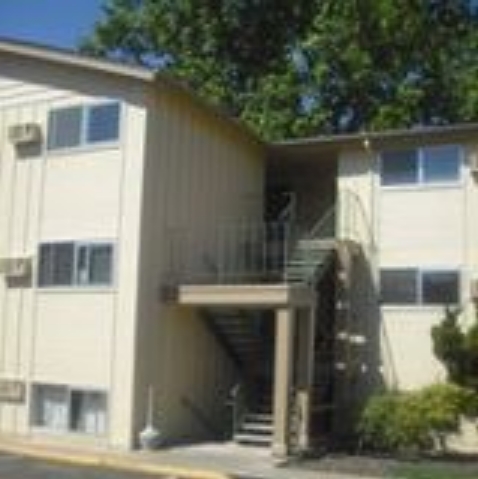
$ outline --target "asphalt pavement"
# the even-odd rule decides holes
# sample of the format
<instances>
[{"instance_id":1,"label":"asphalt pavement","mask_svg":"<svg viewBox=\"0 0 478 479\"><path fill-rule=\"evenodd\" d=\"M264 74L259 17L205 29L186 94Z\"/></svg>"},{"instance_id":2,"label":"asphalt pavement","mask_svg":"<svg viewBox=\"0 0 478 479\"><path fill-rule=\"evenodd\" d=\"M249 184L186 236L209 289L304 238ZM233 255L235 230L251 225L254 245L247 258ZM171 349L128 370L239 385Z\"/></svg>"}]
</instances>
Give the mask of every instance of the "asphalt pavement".
<instances>
[{"instance_id":1,"label":"asphalt pavement","mask_svg":"<svg viewBox=\"0 0 478 479\"><path fill-rule=\"evenodd\" d=\"M150 479L154 478L158 479L160 476L156 475L147 475L136 472L126 472L112 469L69 465L45 461L41 461L15 455L0 453L0 479ZM165 479L172 479L171 476L162 476Z\"/></svg>"}]
</instances>

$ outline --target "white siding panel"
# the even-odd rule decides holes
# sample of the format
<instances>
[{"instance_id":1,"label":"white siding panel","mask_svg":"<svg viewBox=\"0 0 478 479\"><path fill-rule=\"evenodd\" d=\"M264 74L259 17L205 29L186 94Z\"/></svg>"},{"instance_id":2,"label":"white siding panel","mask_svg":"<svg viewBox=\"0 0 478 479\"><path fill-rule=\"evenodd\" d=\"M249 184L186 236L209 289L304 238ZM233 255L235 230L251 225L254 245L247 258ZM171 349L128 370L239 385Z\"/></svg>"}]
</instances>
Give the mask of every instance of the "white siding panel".
<instances>
[{"instance_id":1,"label":"white siding panel","mask_svg":"<svg viewBox=\"0 0 478 479\"><path fill-rule=\"evenodd\" d=\"M0 275L0 377L12 376L24 379L27 385L33 380L95 386L107 390L109 397L109 443L125 447L131 445L131 421L134 357L134 333L136 325L136 293L140 198L145 119L143 102L145 91L142 83L115 76L64 67L0 54L0 258L29 253L34 256L33 284L19 287L7 285ZM108 239L115 242L118 263L115 268L117 283L114 291L98 294L79 292L39 292L36 287L38 245L43 241L92 240ZM48 112L51 108L106 100L111 98L118 99L124 104L121 142L113 147L96 147L66 152L47 152L45 146ZM27 157L20 158L7 137L9 126L25 122L39 123L45 136L42 146ZM0 432L29 433L28 402L14 406L0 402Z\"/></svg>"},{"instance_id":2,"label":"white siding panel","mask_svg":"<svg viewBox=\"0 0 478 479\"><path fill-rule=\"evenodd\" d=\"M84 385L105 388L108 384L109 375L110 347L110 335L114 295L106 293L53 293L44 292L38 295L37 304L34 369L34 379L38 381Z\"/></svg>"},{"instance_id":3,"label":"white siding panel","mask_svg":"<svg viewBox=\"0 0 478 479\"><path fill-rule=\"evenodd\" d=\"M385 264L426 265L459 265L463 262L464 232L464 224L465 216L463 206L463 191L457 188L428 189L414 191L400 190L392 191L382 190L381 196L380 225L380 238L381 262Z\"/></svg>"},{"instance_id":4,"label":"white siding panel","mask_svg":"<svg viewBox=\"0 0 478 479\"><path fill-rule=\"evenodd\" d=\"M431 328L440 321L444 313L434 308L412 308L394 310L390 308L384 310L382 353L384 360L385 376L391 379L391 385L401 390L412 390L445 379L444 371L441 365L433 355L431 337Z\"/></svg>"},{"instance_id":5,"label":"white siding panel","mask_svg":"<svg viewBox=\"0 0 478 479\"><path fill-rule=\"evenodd\" d=\"M75 155L48 156L45 175L43 216L41 235L43 239L57 239L64 238L71 239L111 237L115 236L117 227L119 206L118 202L120 185L121 165L118 149L107 149Z\"/></svg>"}]
</instances>

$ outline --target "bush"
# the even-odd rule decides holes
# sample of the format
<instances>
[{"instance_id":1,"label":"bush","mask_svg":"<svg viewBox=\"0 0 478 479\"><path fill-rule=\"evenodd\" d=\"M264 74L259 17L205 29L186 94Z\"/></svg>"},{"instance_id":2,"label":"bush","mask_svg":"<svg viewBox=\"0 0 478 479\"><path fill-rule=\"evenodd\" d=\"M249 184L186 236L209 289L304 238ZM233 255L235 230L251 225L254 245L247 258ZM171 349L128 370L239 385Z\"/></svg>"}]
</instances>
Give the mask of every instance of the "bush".
<instances>
[{"instance_id":1,"label":"bush","mask_svg":"<svg viewBox=\"0 0 478 479\"><path fill-rule=\"evenodd\" d=\"M478 400L475 392L450 384L436 384L416 392L404 393L383 393L371 397L364 410L359 425L359 432L364 446L381 451L427 451L438 447L445 448L445 435L458 431L460 415L475 415L478 409Z\"/></svg>"},{"instance_id":2,"label":"bush","mask_svg":"<svg viewBox=\"0 0 478 479\"><path fill-rule=\"evenodd\" d=\"M457 321L461 310L447 308L445 311L445 317L440 324L432 328L431 334L435 356L440 360L447 370L448 380L458 385L478 391L478 320L467 330L463 331L460 327Z\"/></svg>"}]
</instances>

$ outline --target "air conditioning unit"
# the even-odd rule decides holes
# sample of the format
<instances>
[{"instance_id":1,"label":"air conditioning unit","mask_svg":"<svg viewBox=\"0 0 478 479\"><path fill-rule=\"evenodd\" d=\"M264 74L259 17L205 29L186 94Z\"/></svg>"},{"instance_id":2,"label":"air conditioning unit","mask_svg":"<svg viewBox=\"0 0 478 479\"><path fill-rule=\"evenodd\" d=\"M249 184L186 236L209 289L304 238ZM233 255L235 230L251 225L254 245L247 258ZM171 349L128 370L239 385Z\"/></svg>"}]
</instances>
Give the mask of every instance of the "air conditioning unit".
<instances>
[{"instance_id":1,"label":"air conditioning unit","mask_svg":"<svg viewBox=\"0 0 478 479\"><path fill-rule=\"evenodd\" d=\"M25 277L29 275L31 271L31 258L25 257L18 257L16 258L0 258L0 273L7 277L12 278L18 278Z\"/></svg>"},{"instance_id":2,"label":"air conditioning unit","mask_svg":"<svg viewBox=\"0 0 478 479\"><path fill-rule=\"evenodd\" d=\"M474 301L478 301L478 279L472 279L470 283L470 295L472 300Z\"/></svg>"},{"instance_id":3,"label":"air conditioning unit","mask_svg":"<svg viewBox=\"0 0 478 479\"><path fill-rule=\"evenodd\" d=\"M37 143L41 141L41 128L39 124L33 123L24 123L10 126L8 132L10 142L17 146L26 145L34 143Z\"/></svg>"}]
</instances>

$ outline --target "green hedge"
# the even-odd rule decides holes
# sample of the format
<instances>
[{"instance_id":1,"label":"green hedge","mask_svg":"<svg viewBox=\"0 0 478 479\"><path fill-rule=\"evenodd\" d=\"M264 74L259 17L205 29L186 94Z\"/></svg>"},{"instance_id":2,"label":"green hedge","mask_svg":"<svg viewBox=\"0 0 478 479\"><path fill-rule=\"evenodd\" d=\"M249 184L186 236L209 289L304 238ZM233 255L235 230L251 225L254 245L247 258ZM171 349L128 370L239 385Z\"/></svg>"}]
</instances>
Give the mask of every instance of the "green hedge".
<instances>
[{"instance_id":1,"label":"green hedge","mask_svg":"<svg viewBox=\"0 0 478 479\"><path fill-rule=\"evenodd\" d=\"M418 391L406 393L388 392L372 396L364 409L358 428L362 443L365 447L381 451L427 451L438 447L445 448L445 435L457 431L459 426L459 420L461 416L476 416L478 409L478 397L473 391L451 384L438 384L430 386Z\"/></svg>"}]
</instances>

